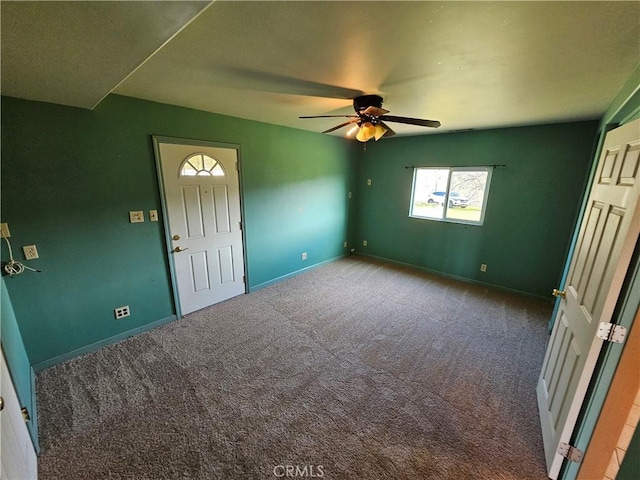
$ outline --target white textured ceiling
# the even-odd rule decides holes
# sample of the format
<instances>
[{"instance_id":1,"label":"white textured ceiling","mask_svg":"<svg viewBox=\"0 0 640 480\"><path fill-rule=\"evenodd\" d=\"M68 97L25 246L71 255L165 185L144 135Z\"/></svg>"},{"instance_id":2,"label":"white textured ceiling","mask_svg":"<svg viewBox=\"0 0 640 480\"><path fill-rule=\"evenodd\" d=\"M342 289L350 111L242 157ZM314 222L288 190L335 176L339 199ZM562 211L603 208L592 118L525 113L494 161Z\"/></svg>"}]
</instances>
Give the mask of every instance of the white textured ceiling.
<instances>
[{"instance_id":1,"label":"white textured ceiling","mask_svg":"<svg viewBox=\"0 0 640 480\"><path fill-rule=\"evenodd\" d=\"M114 93L319 132L339 123L340 119L297 119L301 115L352 114L351 97L363 93L379 93L391 114L439 120L443 125L438 131L490 128L599 118L640 61L640 2L310 2L217 2L206 9L144 63L138 59L151 32L164 32L167 38L198 13L200 6L183 2L64 2L33 2L30 6L2 4L2 94L80 106L73 82L79 81L98 98L117 85ZM39 31L48 26L47 38L14 30L4 34L14 17L31 19ZM101 63L78 47L86 44L117 45ZM96 11L108 4L108 10L123 10L117 20L101 22ZM429 128L390 124L400 134L432 133ZM42 60L56 82L48 87L35 60ZM102 81L102 76L116 70L120 81ZM174 8L177 22L167 25ZM92 74L79 78L84 66ZM132 28L122 30L122 17ZM5 49L11 53L11 61L5 61ZM38 81L29 78L33 69Z\"/></svg>"}]
</instances>

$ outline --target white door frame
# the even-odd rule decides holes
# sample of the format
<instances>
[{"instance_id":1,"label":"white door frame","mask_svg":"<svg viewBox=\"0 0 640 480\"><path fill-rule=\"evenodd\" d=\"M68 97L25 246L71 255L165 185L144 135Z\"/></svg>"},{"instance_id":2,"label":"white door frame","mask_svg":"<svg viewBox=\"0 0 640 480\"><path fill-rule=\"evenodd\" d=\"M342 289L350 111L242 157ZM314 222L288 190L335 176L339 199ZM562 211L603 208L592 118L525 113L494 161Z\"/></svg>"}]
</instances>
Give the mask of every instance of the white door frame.
<instances>
[{"instance_id":1,"label":"white door frame","mask_svg":"<svg viewBox=\"0 0 640 480\"><path fill-rule=\"evenodd\" d=\"M153 135L152 137L161 204L162 220L164 231L166 254L170 273L172 290L176 316L178 318L182 317L175 267L174 262L174 258L171 254L173 246L172 236L168 219L167 205L164 187L164 182L160 154L160 144L162 143L207 147L212 147L232 149L236 150L238 165L238 172L239 192L242 232L243 256L243 264L245 279L245 293L248 292L249 279L248 275L246 257L246 240L244 224L245 213L244 210L241 148L240 145L202 140L197 140L174 137L161 136Z\"/></svg>"}]
</instances>

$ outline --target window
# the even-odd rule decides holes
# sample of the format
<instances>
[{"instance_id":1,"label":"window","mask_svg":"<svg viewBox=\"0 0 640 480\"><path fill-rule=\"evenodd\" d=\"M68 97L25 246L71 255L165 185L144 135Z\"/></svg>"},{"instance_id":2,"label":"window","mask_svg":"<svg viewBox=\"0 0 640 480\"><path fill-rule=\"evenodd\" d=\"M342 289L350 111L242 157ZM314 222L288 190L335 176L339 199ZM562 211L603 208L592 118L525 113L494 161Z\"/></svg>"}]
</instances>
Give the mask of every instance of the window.
<instances>
[{"instance_id":1,"label":"window","mask_svg":"<svg viewBox=\"0 0 640 480\"><path fill-rule=\"evenodd\" d=\"M492 167L455 167L425 168L421 167L414 170L413 190L410 211L410 217L479 225L483 224L491 177Z\"/></svg>"},{"instance_id":2,"label":"window","mask_svg":"<svg viewBox=\"0 0 640 480\"><path fill-rule=\"evenodd\" d=\"M224 170L220 164L216 160L209 156L204 154L196 154L187 158L183 163L180 169L180 176L225 176Z\"/></svg>"}]
</instances>

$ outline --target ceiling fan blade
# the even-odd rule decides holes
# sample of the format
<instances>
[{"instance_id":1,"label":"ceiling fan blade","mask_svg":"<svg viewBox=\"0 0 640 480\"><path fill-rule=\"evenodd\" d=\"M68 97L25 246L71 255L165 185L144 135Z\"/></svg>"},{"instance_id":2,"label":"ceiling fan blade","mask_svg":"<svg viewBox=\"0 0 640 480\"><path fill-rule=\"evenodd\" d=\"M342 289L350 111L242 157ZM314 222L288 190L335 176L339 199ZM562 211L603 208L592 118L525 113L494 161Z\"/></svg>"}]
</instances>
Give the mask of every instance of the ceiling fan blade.
<instances>
[{"instance_id":1,"label":"ceiling fan blade","mask_svg":"<svg viewBox=\"0 0 640 480\"><path fill-rule=\"evenodd\" d=\"M373 106L369 106L364 110L360 113L367 115L375 117L378 117L387 113L389 113L389 111L385 109L378 107Z\"/></svg>"},{"instance_id":2,"label":"ceiling fan blade","mask_svg":"<svg viewBox=\"0 0 640 480\"><path fill-rule=\"evenodd\" d=\"M428 127L437 128L442 124L438 121L421 119L406 117L392 116L388 115L384 115L379 117L380 121L381 120L392 122L408 124L421 126Z\"/></svg>"},{"instance_id":3,"label":"ceiling fan blade","mask_svg":"<svg viewBox=\"0 0 640 480\"><path fill-rule=\"evenodd\" d=\"M348 121L336 126L322 132L320 133L329 133L339 129L353 123L355 123L359 120L355 119L354 119L349 121Z\"/></svg>"},{"instance_id":4,"label":"ceiling fan blade","mask_svg":"<svg viewBox=\"0 0 640 480\"><path fill-rule=\"evenodd\" d=\"M246 68L217 66L213 75L214 83L226 87L239 88L279 94L339 99L350 99L365 93L359 90L291 77L284 75Z\"/></svg>"},{"instance_id":5,"label":"ceiling fan blade","mask_svg":"<svg viewBox=\"0 0 640 480\"><path fill-rule=\"evenodd\" d=\"M303 116L297 117L301 119L318 118L360 118L356 115L318 115L314 116Z\"/></svg>"}]
</instances>

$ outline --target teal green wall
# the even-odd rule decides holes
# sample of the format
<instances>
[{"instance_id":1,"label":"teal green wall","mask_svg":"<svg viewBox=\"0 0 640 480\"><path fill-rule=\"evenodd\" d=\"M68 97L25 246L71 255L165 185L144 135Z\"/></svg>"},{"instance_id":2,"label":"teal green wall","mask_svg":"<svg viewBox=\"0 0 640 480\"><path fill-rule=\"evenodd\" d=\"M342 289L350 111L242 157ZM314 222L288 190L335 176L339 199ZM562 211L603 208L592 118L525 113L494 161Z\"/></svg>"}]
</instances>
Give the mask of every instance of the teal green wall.
<instances>
[{"instance_id":1,"label":"teal green wall","mask_svg":"<svg viewBox=\"0 0 640 480\"><path fill-rule=\"evenodd\" d=\"M4 279L0 277L0 287L1 291L0 302L0 338L4 355L11 374L12 382L21 406L26 406L29 412L31 420L26 424L36 449L38 449L37 415L33 373L22 338L13 307Z\"/></svg>"},{"instance_id":2,"label":"teal green wall","mask_svg":"<svg viewBox=\"0 0 640 480\"><path fill-rule=\"evenodd\" d=\"M2 221L9 223L15 259L22 260L21 245L36 244L41 258L24 263L42 269L42 273L27 272L6 280L31 365L48 363L175 317L162 223L129 224L129 210L161 209L151 134L237 144L241 147L243 201L248 285L251 289L344 254L349 208L348 194L352 172L350 143L340 138L113 95L92 111L2 97ZM131 306L131 317L116 322L112 309L122 305ZM8 259L7 248L2 246L2 261ZM308 261L301 261L301 252L308 252Z\"/></svg>"},{"instance_id":3,"label":"teal green wall","mask_svg":"<svg viewBox=\"0 0 640 480\"><path fill-rule=\"evenodd\" d=\"M41 269L42 273L29 272L6 280L32 366L49 362L174 318L162 223L129 224L128 211L161 208L151 134L240 144L248 285L255 290L303 269L345 254L344 240L361 252L404 262L446 274L545 297L557 285L589 165L597 123L590 122L387 139L369 143L365 152L360 144L334 137L118 96L110 96L92 111L8 98L2 98L2 221L9 223L16 257L22 259L20 245L37 244L41 258L27 263ZM485 224L480 227L408 218L412 171L404 165L484 165L497 163L509 165L494 171ZM116 322L112 309L124 304L131 306L132 316ZM486 274L479 271L480 262L489 264ZM302 262L300 253L308 252L309 259ZM354 191L354 200L348 200L348 191Z\"/></svg>"},{"instance_id":4,"label":"teal green wall","mask_svg":"<svg viewBox=\"0 0 640 480\"><path fill-rule=\"evenodd\" d=\"M386 139L379 142L368 142L366 151L358 150L357 196L355 242L360 252L411 264L448 275L493 285L538 296L549 297L550 291L558 285L584 187L585 178L589 170L597 122L585 122ZM412 218L408 216L413 174L406 166L466 166L504 164L508 166L494 169L488 201L484 226L474 226ZM481 262L489 265L486 273L479 272ZM372 180L372 186L366 186L367 178ZM367 239L368 247L361 245Z\"/></svg>"}]
</instances>

